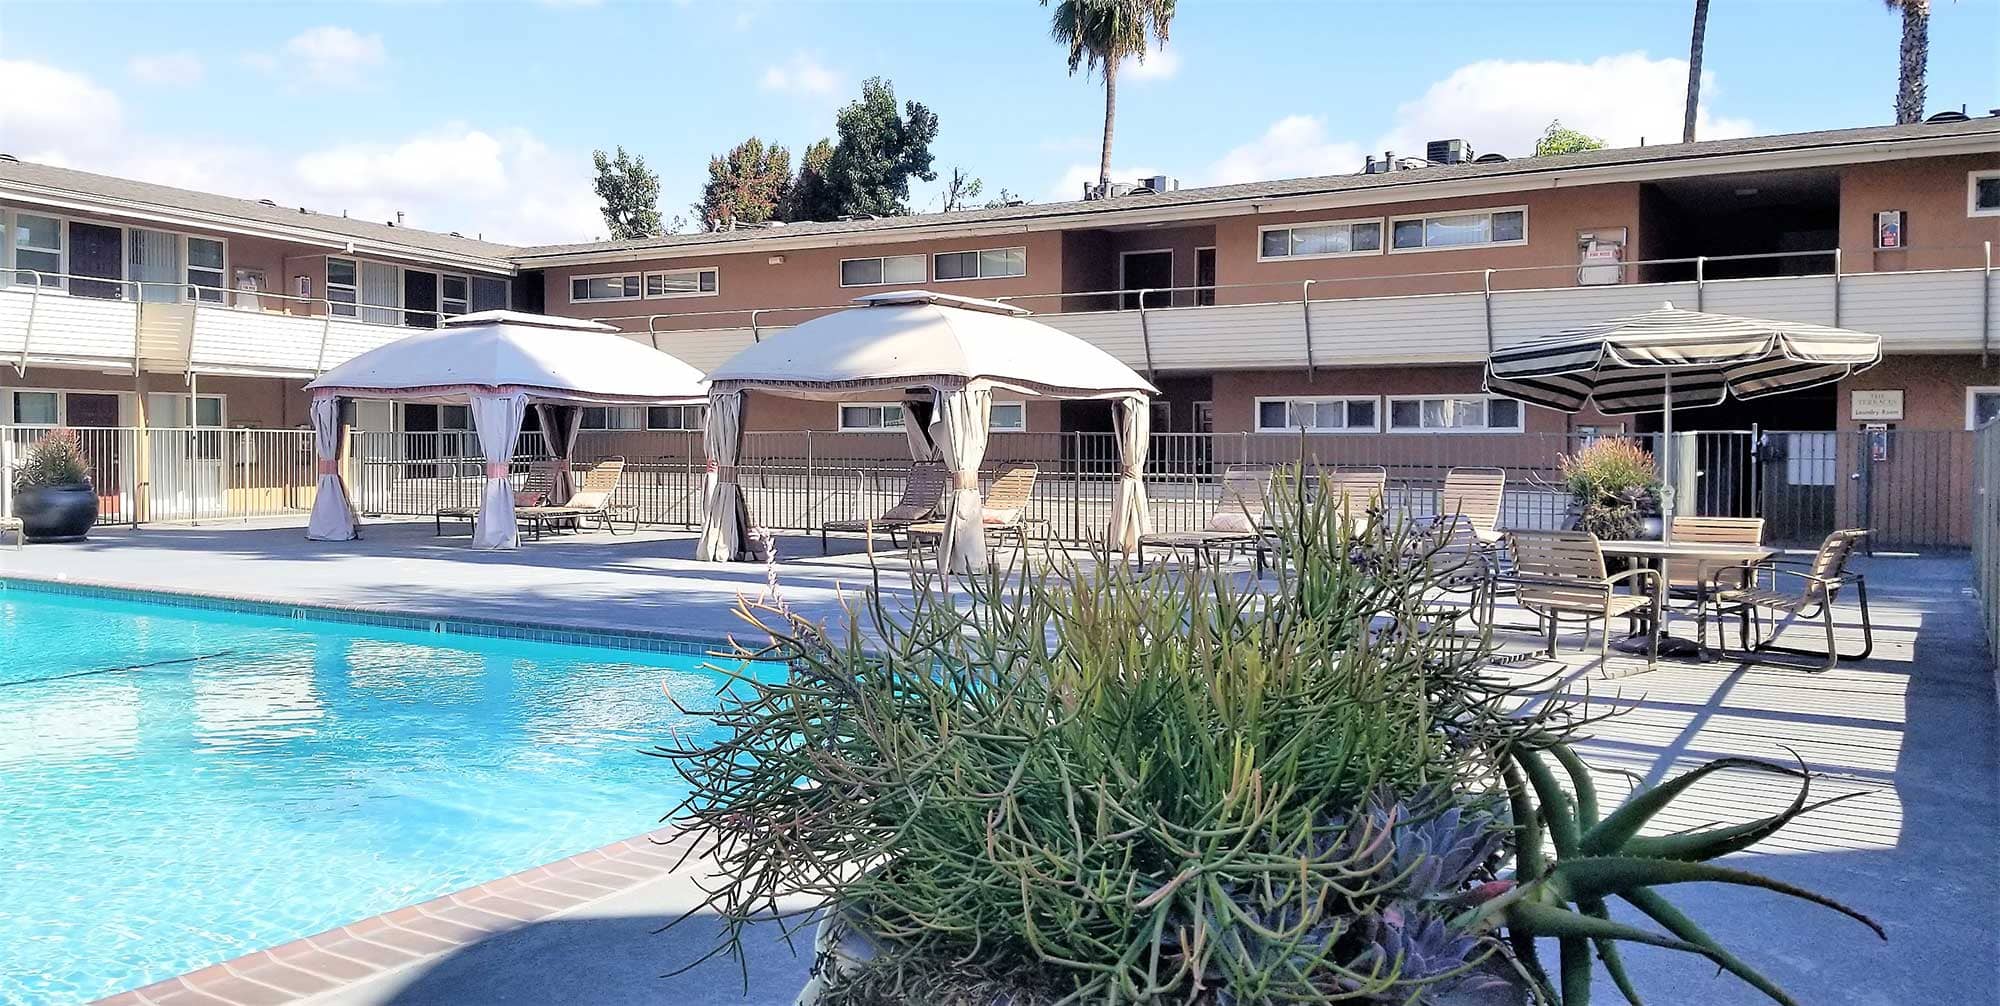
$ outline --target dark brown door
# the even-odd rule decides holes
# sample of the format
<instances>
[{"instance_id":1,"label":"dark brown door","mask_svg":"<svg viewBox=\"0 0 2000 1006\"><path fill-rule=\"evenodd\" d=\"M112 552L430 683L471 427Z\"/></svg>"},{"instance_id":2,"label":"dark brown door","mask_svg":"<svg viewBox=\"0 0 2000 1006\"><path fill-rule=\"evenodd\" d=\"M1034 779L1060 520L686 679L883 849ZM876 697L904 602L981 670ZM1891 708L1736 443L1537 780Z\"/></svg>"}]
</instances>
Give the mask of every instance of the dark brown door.
<instances>
[{"instance_id":1,"label":"dark brown door","mask_svg":"<svg viewBox=\"0 0 2000 1006\"><path fill-rule=\"evenodd\" d=\"M92 484L100 498L100 513L108 517L119 511L120 434L111 428L119 426L119 398L116 394L71 392L65 396L64 417L65 425L76 430L90 467Z\"/></svg>"},{"instance_id":2,"label":"dark brown door","mask_svg":"<svg viewBox=\"0 0 2000 1006\"><path fill-rule=\"evenodd\" d=\"M1216 260L1216 248L1201 248L1196 250L1196 305L1201 306L1209 306L1215 304Z\"/></svg>"},{"instance_id":3,"label":"dark brown door","mask_svg":"<svg viewBox=\"0 0 2000 1006\"><path fill-rule=\"evenodd\" d=\"M93 277L90 279L74 278L69 282L72 295L105 299L122 299L122 287L123 249L123 231L117 227L72 221L69 225L70 253L70 273L75 277Z\"/></svg>"}]
</instances>

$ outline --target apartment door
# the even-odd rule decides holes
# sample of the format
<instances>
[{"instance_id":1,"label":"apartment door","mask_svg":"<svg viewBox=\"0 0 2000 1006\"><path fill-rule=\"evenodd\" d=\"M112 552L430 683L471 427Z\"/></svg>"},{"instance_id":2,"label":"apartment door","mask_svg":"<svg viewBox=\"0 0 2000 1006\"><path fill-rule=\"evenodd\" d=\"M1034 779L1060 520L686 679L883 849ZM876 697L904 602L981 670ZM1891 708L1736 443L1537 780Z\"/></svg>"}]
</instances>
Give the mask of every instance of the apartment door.
<instances>
[{"instance_id":1,"label":"apartment door","mask_svg":"<svg viewBox=\"0 0 2000 1006\"><path fill-rule=\"evenodd\" d=\"M1216 264L1216 249L1212 247L1204 247L1196 250L1196 306L1212 306L1215 302Z\"/></svg>"},{"instance_id":2,"label":"apartment door","mask_svg":"<svg viewBox=\"0 0 2000 1006\"><path fill-rule=\"evenodd\" d=\"M118 227L73 221L69 224L71 281L69 289L72 295L104 299L121 299L122 293L123 263L123 231Z\"/></svg>"},{"instance_id":3,"label":"apartment door","mask_svg":"<svg viewBox=\"0 0 2000 1006\"><path fill-rule=\"evenodd\" d=\"M76 431L89 463L92 483L100 499L100 514L110 515L120 513L122 498L122 435L115 428L119 426L119 396L114 393L87 393L71 392L64 395L64 424Z\"/></svg>"},{"instance_id":4,"label":"apartment door","mask_svg":"<svg viewBox=\"0 0 2000 1006\"><path fill-rule=\"evenodd\" d=\"M1170 250L1123 252L1120 258L1121 290L1126 291L1122 298L1122 308L1133 309L1140 307L1142 296L1146 308L1165 307L1171 305L1172 267L1173 256Z\"/></svg>"}]
</instances>

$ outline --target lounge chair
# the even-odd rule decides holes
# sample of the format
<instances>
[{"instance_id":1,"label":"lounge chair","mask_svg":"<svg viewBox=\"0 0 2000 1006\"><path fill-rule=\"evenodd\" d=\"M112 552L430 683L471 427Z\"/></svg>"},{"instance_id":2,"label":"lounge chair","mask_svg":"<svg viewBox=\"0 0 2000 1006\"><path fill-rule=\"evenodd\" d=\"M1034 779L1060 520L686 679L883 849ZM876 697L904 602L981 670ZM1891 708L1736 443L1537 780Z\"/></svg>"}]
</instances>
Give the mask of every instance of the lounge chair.
<instances>
[{"instance_id":1,"label":"lounge chair","mask_svg":"<svg viewBox=\"0 0 2000 1006\"><path fill-rule=\"evenodd\" d=\"M914 524L936 519L948 484L948 474L942 462L926 461L913 464L906 479L900 500L876 519L825 522L821 527L822 555L828 554L828 532L860 532L870 536L879 531L887 531L893 545L898 545L898 533Z\"/></svg>"},{"instance_id":2,"label":"lounge chair","mask_svg":"<svg viewBox=\"0 0 2000 1006\"><path fill-rule=\"evenodd\" d=\"M621 508L614 505L611 498L627 465L623 457L613 457L592 465L582 475L578 489L565 503L555 506L516 507L516 519L529 527L531 536L538 538L544 530L567 524L580 527L583 521L594 518L599 521L604 530L617 534L613 513ZM632 522L632 530L637 531L636 515Z\"/></svg>"},{"instance_id":3,"label":"lounge chair","mask_svg":"<svg viewBox=\"0 0 2000 1006\"><path fill-rule=\"evenodd\" d=\"M1145 550L1149 545L1170 550L1188 549L1199 563L1219 548L1235 549L1244 545L1258 546L1267 530L1265 520L1272 470L1267 466L1231 465L1225 469L1220 483L1221 495L1217 509L1207 517L1202 530L1148 534L1140 538L1137 554L1138 563L1145 564Z\"/></svg>"},{"instance_id":4,"label":"lounge chair","mask_svg":"<svg viewBox=\"0 0 2000 1006\"><path fill-rule=\"evenodd\" d=\"M1719 615L1738 614L1741 645L1751 659L1766 651L1823 657L1823 663L1812 666L1773 662L1815 672L1830 670L1841 660L1865 660L1872 652L1872 625L1863 575L1847 567L1862 540L1870 533L1862 528L1834 531L1811 560L1770 560L1764 563L1724 567L1713 573L1711 598ZM1861 615L1862 645L1858 653L1840 654L1836 642L1833 608L1842 590L1852 584ZM1801 617L1821 622L1826 644L1824 653L1775 644L1786 625ZM1768 638L1761 633L1759 612L1770 611L1773 624ZM1780 588L1780 578L1798 587L1797 594ZM1753 626L1758 629L1758 641L1753 644L1751 637ZM1706 626L1704 621L1701 642L1706 645Z\"/></svg>"},{"instance_id":5,"label":"lounge chair","mask_svg":"<svg viewBox=\"0 0 2000 1006\"><path fill-rule=\"evenodd\" d=\"M1366 530L1372 514L1381 509L1386 497L1387 470L1380 466L1362 467L1338 467L1324 475L1323 490L1336 496L1351 523L1351 533L1359 534Z\"/></svg>"},{"instance_id":6,"label":"lounge chair","mask_svg":"<svg viewBox=\"0 0 2000 1006\"><path fill-rule=\"evenodd\" d=\"M517 510L524 506L542 505L556 492L555 472L552 466L543 462L536 462L529 465L521 488L515 492ZM447 519L473 524L476 520L479 510L478 506L455 506L438 508L434 513L434 534L442 537L442 522Z\"/></svg>"},{"instance_id":7,"label":"lounge chair","mask_svg":"<svg viewBox=\"0 0 2000 1006\"><path fill-rule=\"evenodd\" d=\"M999 467L984 497L982 519L984 535L991 541L1009 539L1025 544L1025 526L1032 521L1025 515L1039 474L1038 466L1031 463L1011 462ZM942 539L946 525L943 519L910 524L907 529L914 543L918 538Z\"/></svg>"},{"instance_id":8,"label":"lounge chair","mask_svg":"<svg viewBox=\"0 0 2000 1006\"><path fill-rule=\"evenodd\" d=\"M1649 669L1656 664L1664 601L1663 581L1658 570L1640 566L1615 575L1607 575L1604 558L1596 536L1582 531L1514 531L1510 536L1518 603L1547 624L1548 657L1556 657L1558 623L1564 616L1583 622L1586 644L1591 620L1604 621L1600 644L1600 661L1608 659L1611 620L1620 616L1643 618L1648 622L1649 647L1647 659ZM1626 581L1644 587L1643 592L1619 593L1616 588Z\"/></svg>"},{"instance_id":9,"label":"lounge chair","mask_svg":"<svg viewBox=\"0 0 2000 1006\"><path fill-rule=\"evenodd\" d=\"M1461 516L1469 520L1480 540L1490 543L1501 541L1503 534L1498 528L1504 494L1506 477L1503 469L1486 467L1451 468L1440 492L1437 515L1441 517Z\"/></svg>"}]
</instances>

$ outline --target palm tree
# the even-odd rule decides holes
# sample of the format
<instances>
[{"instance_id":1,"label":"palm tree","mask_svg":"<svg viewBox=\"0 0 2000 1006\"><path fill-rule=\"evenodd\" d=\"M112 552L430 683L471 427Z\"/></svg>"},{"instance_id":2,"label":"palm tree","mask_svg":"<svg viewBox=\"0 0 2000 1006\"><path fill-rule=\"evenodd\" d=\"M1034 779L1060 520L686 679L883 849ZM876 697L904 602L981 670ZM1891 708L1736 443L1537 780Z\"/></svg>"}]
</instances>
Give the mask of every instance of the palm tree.
<instances>
[{"instance_id":1,"label":"palm tree","mask_svg":"<svg viewBox=\"0 0 2000 1006\"><path fill-rule=\"evenodd\" d=\"M1889 9L1901 11L1902 31L1900 46L1900 79L1895 107L1897 124L1921 122L1925 105L1925 81L1928 53L1928 24L1930 13L1930 0L1883 0Z\"/></svg>"},{"instance_id":2,"label":"palm tree","mask_svg":"<svg viewBox=\"0 0 2000 1006\"><path fill-rule=\"evenodd\" d=\"M1709 0L1696 0L1690 49L1689 70L1682 142L1694 142L1696 138L1696 125L1705 34Z\"/></svg>"},{"instance_id":3,"label":"palm tree","mask_svg":"<svg viewBox=\"0 0 2000 1006\"><path fill-rule=\"evenodd\" d=\"M1053 39L1068 48L1068 68L1073 76L1080 68L1102 72L1105 85L1105 116L1100 161L1099 190L1108 193L1115 113L1117 69L1126 56L1143 60L1151 42L1166 43L1176 0L1059 0L1055 5L1050 29ZM1045 7L1051 0L1042 0Z\"/></svg>"}]
</instances>

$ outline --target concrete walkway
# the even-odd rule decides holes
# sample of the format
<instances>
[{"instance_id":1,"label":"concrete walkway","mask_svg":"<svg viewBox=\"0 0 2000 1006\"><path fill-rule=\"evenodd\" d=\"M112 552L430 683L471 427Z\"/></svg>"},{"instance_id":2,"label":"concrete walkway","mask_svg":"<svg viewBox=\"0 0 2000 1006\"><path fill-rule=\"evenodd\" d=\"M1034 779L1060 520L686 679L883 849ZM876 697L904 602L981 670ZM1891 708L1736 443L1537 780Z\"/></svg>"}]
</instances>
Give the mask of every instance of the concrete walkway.
<instances>
[{"instance_id":1,"label":"concrete walkway","mask_svg":"<svg viewBox=\"0 0 2000 1006\"><path fill-rule=\"evenodd\" d=\"M1617 715L1595 726L1581 750L1597 770L1607 806L1637 782L1656 783L1710 758L1736 754L1787 762L1795 751L1818 774L1813 795L1868 794L1808 816L1737 865L1827 893L1877 918L1890 930L1887 944L1832 912L1767 892L1691 884L1666 892L1675 903L1804 1003L1862 1006L2000 1002L2000 762L1996 762L1995 689L1963 558L1886 558L1867 562L1877 628L1875 657L1822 674L1731 663L1665 662L1649 673L1632 658L1615 657L1610 680L1595 663L1596 648L1512 671L1527 677L1563 672L1561 688ZM432 539L429 524L372 525L366 542L306 543L296 527L224 526L100 532L84 545L0 549L0 575L65 576L159 588L253 594L424 612L713 633L740 629L731 612L738 595L763 589L764 569L691 562L692 536L678 533L560 538L507 553L475 553L461 539ZM713 919L656 935L659 924L694 904L690 875L668 877L314 1000L325 1003L789 1003L807 964L765 933L753 942L747 998L735 965L716 961L675 979L659 977L707 948ZM1657 1003L1750 1004L1768 1000L1697 958L1638 947L1625 953L1641 990ZM866 582L865 563L849 541L844 554L820 560L817 540L786 539L778 574L787 601L817 616L837 614L841 592ZM1732 772L1698 785L1659 830L1741 820L1781 808L1793 792L1785 780ZM1506 649L1528 650L1537 644L1526 631L1500 634ZM1522 613L1502 610L1501 620L1526 625Z\"/></svg>"}]
</instances>

